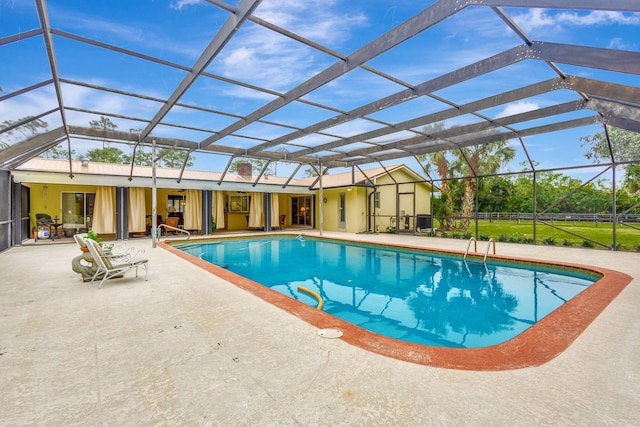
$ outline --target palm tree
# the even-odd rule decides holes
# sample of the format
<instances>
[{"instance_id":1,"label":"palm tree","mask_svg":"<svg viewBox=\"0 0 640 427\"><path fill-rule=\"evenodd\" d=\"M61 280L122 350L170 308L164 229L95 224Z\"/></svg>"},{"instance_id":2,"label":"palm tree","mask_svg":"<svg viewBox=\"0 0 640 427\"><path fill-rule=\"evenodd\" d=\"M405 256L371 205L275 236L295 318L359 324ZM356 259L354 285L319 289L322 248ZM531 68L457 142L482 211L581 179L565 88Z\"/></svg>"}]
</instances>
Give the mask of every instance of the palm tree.
<instances>
[{"instance_id":1,"label":"palm tree","mask_svg":"<svg viewBox=\"0 0 640 427\"><path fill-rule=\"evenodd\" d=\"M453 212L453 202L448 178L450 178L450 166L445 152L436 152L432 153L416 155L421 163L427 162L426 167L427 173L434 168L441 180L440 191L440 197L438 203L434 208L434 214L440 218L440 228L443 230L449 230L455 227L455 220ZM422 132L426 135L430 135L446 129L444 122L436 122L422 127Z\"/></svg>"},{"instance_id":2,"label":"palm tree","mask_svg":"<svg viewBox=\"0 0 640 427\"><path fill-rule=\"evenodd\" d=\"M110 131L115 130L118 126L114 123L107 117L103 116L100 116L100 120L93 120L89 122L91 129L100 129L106 131ZM103 149L109 146L106 142L106 138L103 138Z\"/></svg>"},{"instance_id":3,"label":"palm tree","mask_svg":"<svg viewBox=\"0 0 640 427\"><path fill-rule=\"evenodd\" d=\"M418 158L421 162L427 162L426 167L427 171L434 168L441 180L440 189L440 197L438 203L434 208L436 216L440 218L440 229L447 230L454 228L455 224L455 220L453 212L453 204L450 187L448 179L449 178L450 166L445 152L436 152L432 153L419 155Z\"/></svg>"},{"instance_id":4,"label":"palm tree","mask_svg":"<svg viewBox=\"0 0 640 427\"><path fill-rule=\"evenodd\" d=\"M460 223L460 228L466 231L468 229L472 215L475 209L475 196L477 188L477 183L476 179L477 175L492 174L498 172L502 166L515 158L516 150L506 141L500 141L492 143L460 148L456 155L456 160L452 162L451 169L466 177L464 183L464 192L462 206L462 217Z\"/></svg>"}]
</instances>

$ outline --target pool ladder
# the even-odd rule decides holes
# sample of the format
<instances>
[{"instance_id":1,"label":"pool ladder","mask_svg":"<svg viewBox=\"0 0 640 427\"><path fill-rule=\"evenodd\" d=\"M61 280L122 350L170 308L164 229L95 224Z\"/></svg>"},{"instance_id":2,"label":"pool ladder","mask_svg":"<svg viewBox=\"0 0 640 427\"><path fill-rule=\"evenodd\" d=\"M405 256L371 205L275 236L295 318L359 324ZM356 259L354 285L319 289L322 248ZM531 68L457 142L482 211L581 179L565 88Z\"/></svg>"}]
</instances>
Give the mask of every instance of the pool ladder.
<instances>
[{"instance_id":1,"label":"pool ladder","mask_svg":"<svg viewBox=\"0 0 640 427\"><path fill-rule=\"evenodd\" d=\"M496 252L496 248L495 241L492 237L488 242L487 248L486 248L484 256L483 261L485 264L490 249L493 243L493 253L495 256ZM474 243L474 253L477 253L477 240L473 237L471 237L468 243L463 259L466 261L467 256L472 242Z\"/></svg>"}]
</instances>

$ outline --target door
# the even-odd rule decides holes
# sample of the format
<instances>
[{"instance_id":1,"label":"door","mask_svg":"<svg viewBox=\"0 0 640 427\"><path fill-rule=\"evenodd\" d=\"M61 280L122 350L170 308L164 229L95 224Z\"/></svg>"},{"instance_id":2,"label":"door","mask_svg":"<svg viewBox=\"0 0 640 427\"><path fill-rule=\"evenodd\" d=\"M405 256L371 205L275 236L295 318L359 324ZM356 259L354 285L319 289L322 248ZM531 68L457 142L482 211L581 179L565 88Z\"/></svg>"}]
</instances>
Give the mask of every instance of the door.
<instances>
[{"instance_id":1,"label":"door","mask_svg":"<svg viewBox=\"0 0 640 427\"><path fill-rule=\"evenodd\" d=\"M293 197L292 200L291 211L292 225L312 225L311 218L311 197L307 196L302 197Z\"/></svg>"},{"instance_id":2,"label":"door","mask_svg":"<svg viewBox=\"0 0 640 427\"><path fill-rule=\"evenodd\" d=\"M398 198L399 207L400 211L400 215L398 227L398 232L413 232L415 229L414 223L415 221L415 193L399 193Z\"/></svg>"},{"instance_id":3,"label":"door","mask_svg":"<svg viewBox=\"0 0 640 427\"><path fill-rule=\"evenodd\" d=\"M342 230L346 230L346 193L340 193L339 196L339 202L338 206L339 212L339 229Z\"/></svg>"},{"instance_id":4,"label":"door","mask_svg":"<svg viewBox=\"0 0 640 427\"><path fill-rule=\"evenodd\" d=\"M30 188L25 186L21 186L21 220L20 224L21 228L20 234L21 240L19 241L23 241L31 237L31 224L29 215L30 209Z\"/></svg>"}]
</instances>

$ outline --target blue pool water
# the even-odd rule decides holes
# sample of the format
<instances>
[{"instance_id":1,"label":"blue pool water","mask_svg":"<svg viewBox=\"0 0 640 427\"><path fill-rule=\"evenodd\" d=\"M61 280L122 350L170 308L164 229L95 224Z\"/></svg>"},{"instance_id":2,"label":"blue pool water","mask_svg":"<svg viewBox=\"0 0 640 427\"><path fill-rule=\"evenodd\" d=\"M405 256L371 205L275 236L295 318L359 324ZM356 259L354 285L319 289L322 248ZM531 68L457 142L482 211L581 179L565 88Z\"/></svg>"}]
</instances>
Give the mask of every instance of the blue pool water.
<instances>
[{"instance_id":1,"label":"blue pool water","mask_svg":"<svg viewBox=\"0 0 640 427\"><path fill-rule=\"evenodd\" d=\"M400 340L434 346L465 348L490 346L504 342L518 335L597 280L591 275L529 264L465 261L460 257L433 253L309 238L282 237L231 239L175 246L180 249L314 307L318 303L312 296L297 289L299 285L317 293L324 299L324 311L368 330Z\"/></svg>"}]
</instances>

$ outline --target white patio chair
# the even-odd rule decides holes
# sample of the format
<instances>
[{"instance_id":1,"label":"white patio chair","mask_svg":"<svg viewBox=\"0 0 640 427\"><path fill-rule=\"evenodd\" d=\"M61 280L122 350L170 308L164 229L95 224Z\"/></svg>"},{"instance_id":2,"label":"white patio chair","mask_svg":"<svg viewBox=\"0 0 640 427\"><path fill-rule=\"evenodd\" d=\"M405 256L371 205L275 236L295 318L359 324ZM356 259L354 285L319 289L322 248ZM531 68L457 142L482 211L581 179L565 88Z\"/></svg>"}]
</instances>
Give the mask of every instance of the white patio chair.
<instances>
[{"instance_id":1,"label":"white patio chair","mask_svg":"<svg viewBox=\"0 0 640 427\"><path fill-rule=\"evenodd\" d=\"M93 283L102 274L102 278L98 286L100 289L105 280L124 274L127 270L136 269L136 278L138 275L138 267L142 266L145 270L145 281L147 281L148 265L148 259L137 258L124 260L120 257L114 257L109 255L104 252L98 243L90 239L84 239L84 242L88 248L98 268L91 281Z\"/></svg>"}]
</instances>

